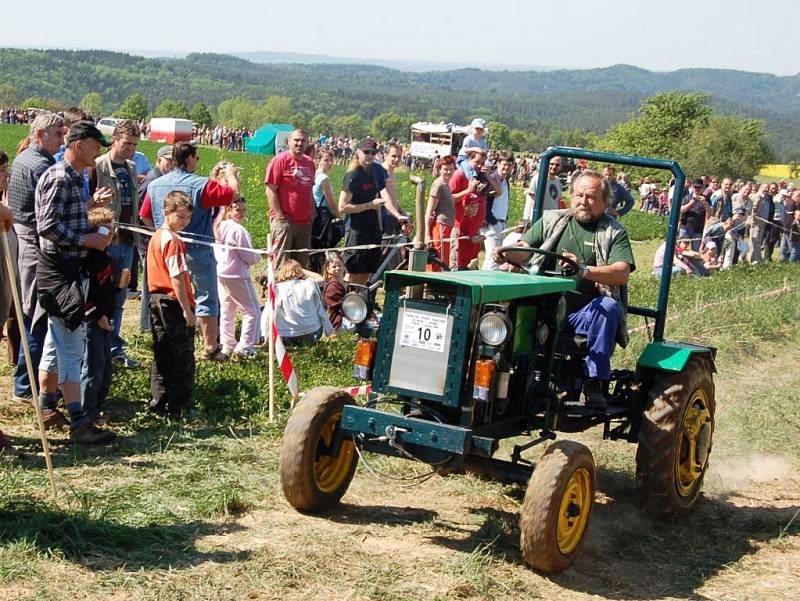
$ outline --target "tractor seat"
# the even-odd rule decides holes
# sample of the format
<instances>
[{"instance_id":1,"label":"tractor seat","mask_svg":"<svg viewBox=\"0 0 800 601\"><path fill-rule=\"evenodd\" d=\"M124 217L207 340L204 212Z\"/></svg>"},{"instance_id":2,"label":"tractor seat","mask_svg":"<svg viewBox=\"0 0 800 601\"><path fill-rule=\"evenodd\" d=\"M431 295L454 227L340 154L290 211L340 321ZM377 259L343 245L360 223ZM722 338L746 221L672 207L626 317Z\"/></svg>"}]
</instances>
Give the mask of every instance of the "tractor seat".
<instances>
[{"instance_id":1,"label":"tractor seat","mask_svg":"<svg viewBox=\"0 0 800 601\"><path fill-rule=\"evenodd\" d=\"M555 346L555 351L560 354L569 355L586 355L587 351L587 337L574 334L564 334L559 336Z\"/></svg>"}]
</instances>

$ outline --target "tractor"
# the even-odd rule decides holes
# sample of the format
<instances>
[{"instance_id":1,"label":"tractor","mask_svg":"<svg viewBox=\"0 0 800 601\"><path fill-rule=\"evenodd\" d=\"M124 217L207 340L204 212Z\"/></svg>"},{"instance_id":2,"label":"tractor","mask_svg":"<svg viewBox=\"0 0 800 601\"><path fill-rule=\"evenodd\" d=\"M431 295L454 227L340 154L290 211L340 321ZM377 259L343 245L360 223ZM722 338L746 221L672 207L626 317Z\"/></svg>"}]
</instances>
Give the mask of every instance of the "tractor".
<instances>
[{"instance_id":1,"label":"tractor","mask_svg":"<svg viewBox=\"0 0 800 601\"><path fill-rule=\"evenodd\" d=\"M371 300L369 292L349 292L342 305L346 317L360 326L354 361L354 375L371 384L372 393L363 405L342 389L324 386L311 390L294 409L285 429L280 461L280 475L284 495L292 506L303 512L323 512L337 505L351 483L359 456L374 453L423 462L440 474L471 472L488 477L527 484L520 517L520 548L525 563L543 573L557 573L569 567L581 550L590 521L596 489L596 469L589 448L568 439L569 434L602 427L602 438L636 443L636 484L646 510L656 516L675 519L687 514L697 503L711 452L715 409L715 348L663 340L671 279L662 278L656 308L627 306L627 313L653 320L652 337L632 369L615 369L605 392L608 409L592 410L580 403L587 340L565 331L566 297L576 289L576 279L561 271L519 274L500 271L424 272L424 247L413 250L409 270L384 273L385 296L380 324L367 326ZM670 171L676 179L675 190L682 190L686 176L677 162L554 146L543 153L536 199L544 199L548 163L556 156ZM676 193L668 226L666 248L675 247L680 200ZM535 463L525 455L539 444L547 448ZM664 273L671 273L672 254L664 253ZM513 439L504 449L505 458L495 457L503 439ZM534 219L542 215L541 202L537 202Z\"/></svg>"}]
</instances>

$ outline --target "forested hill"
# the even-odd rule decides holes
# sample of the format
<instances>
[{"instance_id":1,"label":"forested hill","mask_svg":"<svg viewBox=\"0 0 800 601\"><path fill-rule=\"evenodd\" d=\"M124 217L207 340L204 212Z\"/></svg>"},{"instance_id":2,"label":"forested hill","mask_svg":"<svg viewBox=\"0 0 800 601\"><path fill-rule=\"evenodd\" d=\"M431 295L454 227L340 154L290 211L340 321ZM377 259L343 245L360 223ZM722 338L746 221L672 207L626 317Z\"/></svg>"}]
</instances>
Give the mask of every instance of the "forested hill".
<instances>
[{"instance_id":1,"label":"forested hill","mask_svg":"<svg viewBox=\"0 0 800 601\"><path fill-rule=\"evenodd\" d=\"M0 49L0 86L15 93L20 100L34 95L76 104L85 94L98 91L109 106L118 106L129 94L142 93L148 100L151 109L166 98L183 101L189 106L201 101L211 106L238 95L259 102L272 95L289 96L298 112L332 116L358 114L367 120L389 110L420 119L465 122L475 114L521 129L542 131L581 129L601 133L611 125L627 119L643 99L662 91L701 91L711 95L711 103L721 112L765 119L774 150L780 158L800 158L800 75L788 77L717 69L686 69L667 73L653 72L622 64L602 69L545 71L490 71L474 69L428 72L405 72L377 66L329 64L260 64L227 55L191 54L182 59L155 59L103 51L83 51Z\"/></svg>"}]
</instances>

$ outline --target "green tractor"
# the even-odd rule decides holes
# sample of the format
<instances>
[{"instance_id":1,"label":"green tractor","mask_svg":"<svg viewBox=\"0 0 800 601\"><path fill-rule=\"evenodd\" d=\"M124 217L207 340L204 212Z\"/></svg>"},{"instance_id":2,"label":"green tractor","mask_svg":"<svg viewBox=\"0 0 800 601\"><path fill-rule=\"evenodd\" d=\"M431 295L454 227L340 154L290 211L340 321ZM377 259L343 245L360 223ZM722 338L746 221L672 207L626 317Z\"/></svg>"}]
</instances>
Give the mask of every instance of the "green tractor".
<instances>
[{"instance_id":1,"label":"green tractor","mask_svg":"<svg viewBox=\"0 0 800 601\"><path fill-rule=\"evenodd\" d=\"M322 512L337 505L352 481L358 457L366 452L422 461L441 474L467 472L528 484L520 516L521 551L526 564L546 574L566 570L580 552L591 516L596 486L596 473L592 454L585 445L556 437L601 426L604 438L637 443L636 482L646 510L659 517L676 518L688 513L698 500L712 445L715 405L713 348L663 340L670 280L662 278L657 308L628 306L626 312L654 320L652 339L639 358L635 370L614 369L606 392L608 408L597 412L578 402L584 376L585 340L564 331L567 295L576 288L575 279L558 273L534 275L489 271L430 272L392 271L384 274L385 296L381 325L372 330L365 326L370 306L369 294L351 293L344 300L345 315L362 326L354 363L356 375L371 384L372 392L367 403L359 406L348 392L332 387L315 388L295 407L286 427L280 461L281 482L287 501L299 511ZM686 178L678 163L557 146L542 153L541 175L554 156L668 170L676 177L676 190L682 190ZM667 236L667 249L675 246L680 198L674 201ZM495 458L502 439L528 437L510 447L510 458ZM524 453L545 442L547 449L535 465ZM545 174L538 181L537 199L544 198ZM666 252L663 271L670 273L673 257ZM541 203L535 208L535 219L541 215Z\"/></svg>"}]
</instances>

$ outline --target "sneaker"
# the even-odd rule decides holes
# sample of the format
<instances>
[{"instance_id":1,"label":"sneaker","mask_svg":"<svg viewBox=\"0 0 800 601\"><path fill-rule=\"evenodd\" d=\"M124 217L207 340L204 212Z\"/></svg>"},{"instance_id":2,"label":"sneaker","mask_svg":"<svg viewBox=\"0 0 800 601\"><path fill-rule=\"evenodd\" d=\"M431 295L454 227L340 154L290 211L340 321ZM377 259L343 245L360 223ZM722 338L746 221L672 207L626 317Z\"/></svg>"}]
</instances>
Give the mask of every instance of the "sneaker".
<instances>
[{"instance_id":1,"label":"sneaker","mask_svg":"<svg viewBox=\"0 0 800 601\"><path fill-rule=\"evenodd\" d=\"M251 348L246 348L239 351L234 351L232 354L233 357L239 360L243 360L252 359L256 357L257 353L256 349L249 347Z\"/></svg>"},{"instance_id":2,"label":"sneaker","mask_svg":"<svg viewBox=\"0 0 800 601\"><path fill-rule=\"evenodd\" d=\"M104 430L94 425L90 422L86 421L82 425L75 429L70 431L70 440L79 444L90 445L98 445L107 444L116 439L116 434L109 430Z\"/></svg>"},{"instance_id":3,"label":"sneaker","mask_svg":"<svg viewBox=\"0 0 800 601\"><path fill-rule=\"evenodd\" d=\"M599 380L590 379L584 382L582 392L586 408L595 411L606 411L608 407L608 403L603 392L603 382Z\"/></svg>"},{"instance_id":4,"label":"sneaker","mask_svg":"<svg viewBox=\"0 0 800 601\"><path fill-rule=\"evenodd\" d=\"M113 361L121 367L128 369L132 369L139 368L142 364L137 360L132 358L123 352L119 355L112 357Z\"/></svg>"},{"instance_id":5,"label":"sneaker","mask_svg":"<svg viewBox=\"0 0 800 601\"><path fill-rule=\"evenodd\" d=\"M26 456L13 446L3 432L0 430L0 458L8 458L14 460L22 459Z\"/></svg>"},{"instance_id":6,"label":"sneaker","mask_svg":"<svg viewBox=\"0 0 800 601\"><path fill-rule=\"evenodd\" d=\"M54 429L62 431L67 431L69 428L69 421L58 409L42 409L42 419L45 430L49 430Z\"/></svg>"},{"instance_id":7,"label":"sneaker","mask_svg":"<svg viewBox=\"0 0 800 601\"><path fill-rule=\"evenodd\" d=\"M32 397L28 396L20 396L12 393L11 401L17 403L22 403L30 405L33 405L33 401Z\"/></svg>"},{"instance_id":8,"label":"sneaker","mask_svg":"<svg viewBox=\"0 0 800 601\"><path fill-rule=\"evenodd\" d=\"M229 355L222 350L221 346L217 346L217 347L209 351L205 351L202 356L204 360L216 362L223 362L229 359Z\"/></svg>"}]
</instances>

